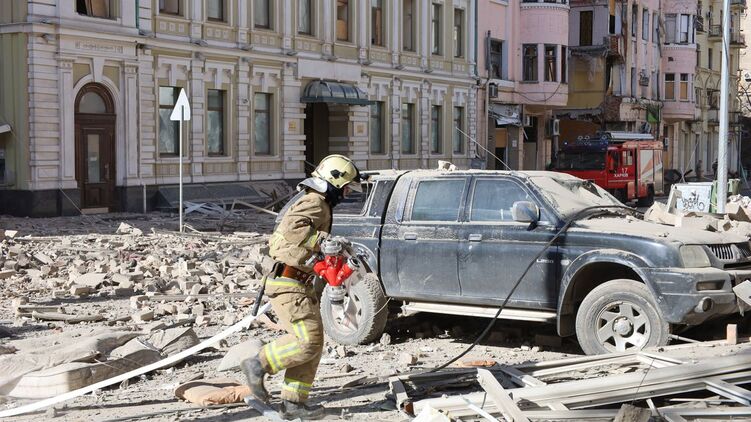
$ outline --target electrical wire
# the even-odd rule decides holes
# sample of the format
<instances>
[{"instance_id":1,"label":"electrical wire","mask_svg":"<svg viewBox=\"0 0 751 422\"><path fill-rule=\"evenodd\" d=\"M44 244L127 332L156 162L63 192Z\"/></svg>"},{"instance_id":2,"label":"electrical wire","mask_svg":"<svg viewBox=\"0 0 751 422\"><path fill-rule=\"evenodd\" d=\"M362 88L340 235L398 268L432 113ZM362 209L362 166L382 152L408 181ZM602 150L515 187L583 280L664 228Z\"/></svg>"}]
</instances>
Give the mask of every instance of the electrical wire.
<instances>
[{"instance_id":1,"label":"electrical wire","mask_svg":"<svg viewBox=\"0 0 751 422\"><path fill-rule=\"evenodd\" d=\"M642 214L641 212L625 205L599 205L585 208L579 211L570 218L531 261L511 289L498 309L495 315L476 339L462 352L440 366L430 369L425 373L433 373L446 368L466 355L485 338L492 328L513 294L519 286L526 275L537 261L558 239L562 235L577 221L586 218L590 218L598 213L592 213L597 210L618 209L624 209L633 213Z\"/></svg>"}]
</instances>

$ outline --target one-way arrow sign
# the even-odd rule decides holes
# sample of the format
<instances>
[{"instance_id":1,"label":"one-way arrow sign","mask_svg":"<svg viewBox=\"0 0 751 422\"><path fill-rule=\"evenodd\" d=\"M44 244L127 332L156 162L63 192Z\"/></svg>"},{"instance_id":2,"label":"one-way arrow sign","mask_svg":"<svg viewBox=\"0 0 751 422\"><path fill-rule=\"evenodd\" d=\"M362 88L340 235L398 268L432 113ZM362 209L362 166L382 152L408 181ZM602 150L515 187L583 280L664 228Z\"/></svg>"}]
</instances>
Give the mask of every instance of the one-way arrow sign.
<instances>
[{"instance_id":1,"label":"one-way arrow sign","mask_svg":"<svg viewBox=\"0 0 751 422\"><path fill-rule=\"evenodd\" d=\"M184 89L181 89L180 93L174 108L170 116L170 120L175 121L183 120L184 121L189 121L191 118L191 111L188 99ZM182 117L180 111L182 109Z\"/></svg>"}]
</instances>

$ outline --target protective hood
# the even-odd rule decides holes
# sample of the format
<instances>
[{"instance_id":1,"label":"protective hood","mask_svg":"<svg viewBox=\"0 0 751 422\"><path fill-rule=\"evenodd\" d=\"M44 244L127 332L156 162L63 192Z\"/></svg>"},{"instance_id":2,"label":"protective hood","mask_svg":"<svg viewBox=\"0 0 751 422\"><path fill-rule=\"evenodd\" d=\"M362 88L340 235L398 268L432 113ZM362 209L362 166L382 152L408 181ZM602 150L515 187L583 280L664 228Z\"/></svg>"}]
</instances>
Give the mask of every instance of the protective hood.
<instances>
[{"instance_id":1,"label":"protective hood","mask_svg":"<svg viewBox=\"0 0 751 422\"><path fill-rule=\"evenodd\" d=\"M298 191L301 191L306 188L310 188L322 194L326 194L328 188L328 184L326 181L316 177L310 177L300 182L297 186Z\"/></svg>"}]
</instances>

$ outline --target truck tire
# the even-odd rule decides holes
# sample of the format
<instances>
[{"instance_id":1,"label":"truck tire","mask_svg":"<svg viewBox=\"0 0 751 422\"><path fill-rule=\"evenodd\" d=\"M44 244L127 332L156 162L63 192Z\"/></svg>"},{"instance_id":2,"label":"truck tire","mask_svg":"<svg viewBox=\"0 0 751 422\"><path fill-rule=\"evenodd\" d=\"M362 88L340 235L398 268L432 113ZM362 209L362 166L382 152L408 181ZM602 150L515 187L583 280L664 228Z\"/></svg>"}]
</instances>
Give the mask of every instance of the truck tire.
<instances>
[{"instance_id":1,"label":"truck tire","mask_svg":"<svg viewBox=\"0 0 751 422\"><path fill-rule=\"evenodd\" d=\"M347 323L351 318L345 319L342 310L331 303L327 295L323 294L321 300L321 315L325 333L337 343L348 345L366 344L380 338L385 328L388 316L387 301L377 275L368 273L361 280L352 286L344 302L344 307L349 315L354 315L355 324Z\"/></svg>"},{"instance_id":2,"label":"truck tire","mask_svg":"<svg viewBox=\"0 0 751 422\"><path fill-rule=\"evenodd\" d=\"M634 280L618 279L609 281L593 289L583 300L578 310L576 320L576 332L579 343L584 352L589 355L614 352L637 351L646 347L666 345L669 340L670 326L662 317L658 307L646 285Z\"/></svg>"},{"instance_id":3,"label":"truck tire","mask_svg":"<svg viewBox=\"0 0 751 422\"><path fill-rule=\"evenodd\" d=\"M654 188L653 186L649 186L647 196L638 199L637 204L640 207L649 207L653 205L655 200L654 199L655 194L654 192Z\"/></svg>"}]
</instances>

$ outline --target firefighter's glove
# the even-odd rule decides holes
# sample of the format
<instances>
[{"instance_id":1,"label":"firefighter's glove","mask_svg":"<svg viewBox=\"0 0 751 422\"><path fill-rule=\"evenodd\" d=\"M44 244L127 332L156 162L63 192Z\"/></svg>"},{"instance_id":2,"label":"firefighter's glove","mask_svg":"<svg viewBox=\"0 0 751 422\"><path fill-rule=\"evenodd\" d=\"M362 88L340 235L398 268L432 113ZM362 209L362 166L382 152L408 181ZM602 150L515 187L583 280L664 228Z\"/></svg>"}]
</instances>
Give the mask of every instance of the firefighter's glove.
<instances>
[{"instance_id":1,"label":"firefighter's glove","mask_svg":"<svg viewBox=\"0 0 751 422\"><path fill-rule=\"evenodd\" d=\"M343 305L344 300L346 293L345 287L340 286L336 286L327 285L325 291L331 303L335 305Z\"/></svg>"}]
</instances>

